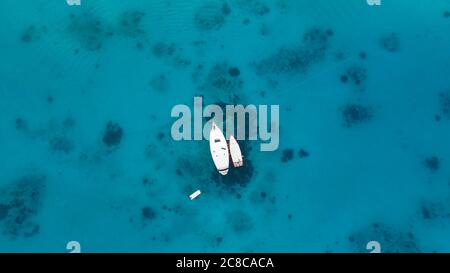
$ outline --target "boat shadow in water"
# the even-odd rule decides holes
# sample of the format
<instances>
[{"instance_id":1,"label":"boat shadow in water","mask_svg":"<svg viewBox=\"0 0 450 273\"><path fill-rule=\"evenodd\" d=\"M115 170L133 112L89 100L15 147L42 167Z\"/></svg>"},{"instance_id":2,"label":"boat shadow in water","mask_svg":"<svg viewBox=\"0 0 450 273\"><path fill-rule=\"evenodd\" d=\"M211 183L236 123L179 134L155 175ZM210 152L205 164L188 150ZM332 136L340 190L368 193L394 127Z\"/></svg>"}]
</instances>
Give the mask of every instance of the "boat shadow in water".
<instances>
[{"instance_id":1,"label":"boat shadow in water","mask_svg":"<svg viewBox=\"0 0 450 273\"><path fill-rule=\"evenodd\" d=\"M244 165L238 168L234 168L231 164L227 175L222 175L218 174L217 170L211 170L211 179L220 187L226 188L231 191L235 191L236 187L246 187L251 181L255 172L253 164L251 160L249 160L250 153L252 149L252 143L249 141L242 141L239 143L244 157Z\"/></svg>"},{"instance_id":2,"label":"boat shadow in water","mask_svg":"<svg viewBox=\"0 0 450 273\"><path fill-rule=\"evenodd\" d=\"M250 182L252 178L254 173L254 169L253 165L251 161L247 160L242 167L237 168L231 167L230 168L227 175L219 175L216 170L212 171L211 178L217 184L233 191L234 191L236 186L242 187L246 187L249 182Z\"/></svg>"}]
</instances>

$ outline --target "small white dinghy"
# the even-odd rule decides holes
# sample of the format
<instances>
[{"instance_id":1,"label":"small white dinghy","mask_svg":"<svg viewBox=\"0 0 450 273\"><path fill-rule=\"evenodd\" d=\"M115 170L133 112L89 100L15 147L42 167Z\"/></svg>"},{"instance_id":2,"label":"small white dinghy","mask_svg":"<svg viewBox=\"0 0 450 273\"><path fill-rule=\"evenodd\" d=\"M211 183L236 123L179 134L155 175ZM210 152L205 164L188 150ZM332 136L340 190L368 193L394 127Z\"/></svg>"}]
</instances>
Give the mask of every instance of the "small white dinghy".
<instances>
[{"instance_id":1,"label":"small white dinghy","mask_svg":"<svg viewBox=\"0 0 450 273\"><path fill-rule=\"evenodd\" d=\"M228 173L229 165L229 152L226 140L221 130L217 126L213 121L209 137L210 147L211 154L215 165L217 169L220 174L225 175Z\"/></svg>"},{"instance_id":2,"label":"small white dinghy","mask_svg":"<svg viewBox=\"0 0 450 273\"><path fill-rule=\"evenodd\" d=\"M231 135L229 141L229 146L231 158L234 166L235 168L243 166L243 159L242 155L241 150L236 139L235 139L233 135Z\"/></svg>"},{"instance_id":3,"label":"small white dinghy","mask_svg":"<svg viewBox=\"0 0 450 273\"><path fill-rule=\"evenodd\" d=\"M201 192L202 191L198 190L196 191L189 196L190 200L192 200L198 197L201 193Z\"/></svg>"}]
</instances>

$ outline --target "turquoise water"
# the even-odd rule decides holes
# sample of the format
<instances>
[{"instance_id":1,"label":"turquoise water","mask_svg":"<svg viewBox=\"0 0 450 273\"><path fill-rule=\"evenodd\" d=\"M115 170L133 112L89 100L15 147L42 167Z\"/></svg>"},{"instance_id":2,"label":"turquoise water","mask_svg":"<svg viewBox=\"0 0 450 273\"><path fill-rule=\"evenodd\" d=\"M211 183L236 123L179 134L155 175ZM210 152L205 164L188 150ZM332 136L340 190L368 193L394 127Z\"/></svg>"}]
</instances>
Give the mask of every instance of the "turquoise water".
<instances>
[{"instance_id":1,"label":"turquoise water","mask_svg":"<svg viewBox=\"0 0 450 273\"><path fill-rule=\"evenodd\" d=\"M81 0L81 6L69 6L62 0L1 0L0 8L0 252L65 252L68 241L79 241L82 252L366 252L366 243L373 240L380 242L382 252L450 252L450 33L450 1L382 0L382 6L368 6L364 0L274 0L209 0L205 1L153 0L116 1L104 0ZM180 103L192 107L195 95L204 97L204 103L280 105L280 147L274 152L260 152L258 141L241 142L246 164L223 178L216 171L210 157L208 141L175 141L170 137L172 107ZM193 201L187 197L198 188L203 193Z\"/></svg>"}]
</instances>

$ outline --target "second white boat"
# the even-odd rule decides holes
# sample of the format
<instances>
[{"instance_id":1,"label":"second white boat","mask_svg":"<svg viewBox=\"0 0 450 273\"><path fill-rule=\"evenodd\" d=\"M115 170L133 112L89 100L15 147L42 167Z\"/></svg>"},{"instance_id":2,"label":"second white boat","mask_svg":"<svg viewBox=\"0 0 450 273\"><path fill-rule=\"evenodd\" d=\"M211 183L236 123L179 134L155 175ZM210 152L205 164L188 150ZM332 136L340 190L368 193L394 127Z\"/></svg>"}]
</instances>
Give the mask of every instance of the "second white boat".
<instances>
[{"instance_id":1,"label":"second white boat","mask_svg":"<svg viewBox=\"0 0 450 273\"><path fill-rule=\"evenodd\" d=\"M239 146L237 140L233 137L235 136L231 135L229 141L229 148L231 157L234 167L242 167L243 165L243 158L240 147Z\"/></svg>"}]
</instances>

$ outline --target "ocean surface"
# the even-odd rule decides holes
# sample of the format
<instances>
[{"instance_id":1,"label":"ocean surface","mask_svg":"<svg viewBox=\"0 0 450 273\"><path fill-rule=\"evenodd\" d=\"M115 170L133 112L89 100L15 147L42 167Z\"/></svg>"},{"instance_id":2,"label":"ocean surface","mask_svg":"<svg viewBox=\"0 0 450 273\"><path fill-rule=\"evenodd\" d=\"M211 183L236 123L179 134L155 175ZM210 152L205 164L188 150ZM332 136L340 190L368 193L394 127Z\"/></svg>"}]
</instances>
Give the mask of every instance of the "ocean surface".
<instances>
[{"instance_id":1,"label":"ocean surface","mask_svg":"<svg viewBox=\"0 0 450 273\"><path fill-rule=\"evenodd\" d=\"M82 252L369 252L366 246L369 241L379 241L382 252L450 252L450 0L381 0L381 6L369 6L365 0L81 0L81 6L70 6L63 0L0 0L0 252L70 252L66 247L70 241L78 241ZM280 144L276 151L260 151L260 141L240 141L246 164L222 177L214 167L207 140L175 141L171 136L171 128L176 119L170 116L172 107L183 103L193 109L193 96L202 96L204 105L279 105ZM192 201L187 197L198 188L203 193Z\"/></svg>"}]
</instances>

